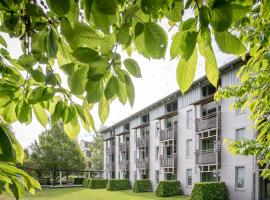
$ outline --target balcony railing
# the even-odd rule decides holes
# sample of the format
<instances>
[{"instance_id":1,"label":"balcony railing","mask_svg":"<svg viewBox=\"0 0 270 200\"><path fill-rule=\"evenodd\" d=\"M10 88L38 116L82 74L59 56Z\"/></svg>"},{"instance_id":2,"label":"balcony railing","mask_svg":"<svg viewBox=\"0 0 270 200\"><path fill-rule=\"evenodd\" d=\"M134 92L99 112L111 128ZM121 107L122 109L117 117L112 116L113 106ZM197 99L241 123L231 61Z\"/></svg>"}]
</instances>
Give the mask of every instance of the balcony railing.
<instances>
[{"instance_id":1,"label":"balcony railing","mask_svg":"<svg viewBox=\"0 0 270 200\"><path fill-rule=\"evenodd\" d=\"M196 164L202 165L205 164L215 164L217 160L218 157L218 162L220 162L220 149L215 149L217 150L211 149L207 150L197 150L196 153Z\"/></svg>"},{"instance_id":2,"label":"balcony railing","mask_svg":"<svg viewBox=\"0 0 270 200\"><path fill-rule=\"evenodd\" d=\"M127 160L121 160L123 161L119 161L119 168L121 171L125 171L129 169L129 161Z\"/></svg>"},{"instance_id":3,"label":"balcony railing","mask_svg":"<svg viewBox=\"0 0 270 200\"><path fill-rule=\"evenodd\" d=\"M119 152L122 152L130 150L129 149L129 142L125 142L127 143L120 143L119 146Z\"/></svg>"},{"instance_id":4,"label":"balcony railing","mask_svg":"<svg viewBox=\"0 0 270 200\"><path fill-rule=\"evenodd\" d=\"M166 130L160 130L160 141L170 140L175 138L176 134L174 134L174 129L167 129L169 130L164 131Z\"/></svg>"},{"instance_id":5,"label":"balcony railing","mask_svg":"<svg viewBox=\"0 0 270 200\"><path fill-rule=\"evenodd\" d=\"M160 163L161 167L175 167L177 162L176 157L175 155L164 155L160 156Z\"/></svg>"},{"instance_id":6,"label":"balcony railing","mask_svg":"<svg viewBox=\"0 0 270 200\"><path fill-rule=\"evenodd\" d=\"M213 113L206 116L202 117L198 119L196 119L196 131L198 132L203 131L209 129L215 128L219 128L220 126L220 121L221 113L219 112L217 113Z\"/></svg>"},{"instance_id":7,"label":"balcony railing","mask_svg":"<svg viewBox=\"0 0 270 200\"><path fill-rule=\"evenodd\" d=\"M136 142L136 146L139 147L144 147L148 146L149 142L149 137L140 137L136 139L137 141Z\"/></svg>"},{"instance_id":8,"label":"balcony railing","mask_svg":"<svg viewBox=\"0 0 270 200\"><path fill-rule=\"evenodd\" d=\"M115 151L115 146L109 146L111 147L106 147L106 154L109 155L113 154Z\"/></svg>"},{"instance_id":9,"label":"balcony railing","mask_svg":"<svg viewBox=\"0 0 270 200\"><path fill-rule=\"evenodd\" d=\"M140 169L148 169L149 167L149 160L150 159L146 158L142 160L137 159L136 163L136 167Z\"/></svg>"}]
</instances>

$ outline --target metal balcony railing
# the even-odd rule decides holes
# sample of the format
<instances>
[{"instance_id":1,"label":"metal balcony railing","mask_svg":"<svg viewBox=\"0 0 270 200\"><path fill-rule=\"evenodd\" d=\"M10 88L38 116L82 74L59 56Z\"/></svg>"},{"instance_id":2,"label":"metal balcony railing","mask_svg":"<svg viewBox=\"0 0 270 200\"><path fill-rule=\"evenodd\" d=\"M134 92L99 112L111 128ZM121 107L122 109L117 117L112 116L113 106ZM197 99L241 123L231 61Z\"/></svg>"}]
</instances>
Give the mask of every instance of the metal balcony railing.
<instances>
[{"instance_id":1,"label":"metal balcony railing","mask_svg":"<svg viewBox=\"0 0 270 200\"><path fill-rule=\"evenodd\" d=\"M150 159L146 158L142 160L137 159L136 162L136 167L140 169L148 169L149 167L149 160Z\"/></svg>"},{"instance_id":2,"label":"metal balcony railing","mask_svg":"<svg viewBox=\"0 0 270 200\"><path fill-rule=\"evenodd\" d=\"M160 156L160 163L161 167L175 167L177 162L176 157L175 155L164 155Z\"/></svg>"},{"instance_id":3,"label":"metal balcony railing","mask_svg":"<svg viewBox=\"0 0 270 200\"><path fill-rule=\"evenodd\" d=\"M114 146L106 147L106 155L110 155L114 153L115 151L115 146L113 145Z\"/></svg>"},{"instance_id":4,"label":"metal balcony railing","mask_svg":"<svg viewBox=\"0 0 270 200\"><path fill-rule=\"evenodd\" d=\"M160 130L160 141L171 140L171 139L175 139L176 134L174 134L174 129L167 129L169 130L164 131L166 130Z\"/></svg>"},{"instance_id":5,"label":"metal balcony railing","mask_svg":"<svg viewBox=\"0 0 270 200\"><path fill-rule=\"evenodd\" d=\"M119 146L119 152L122 152L130 150L129 149L129 142L124 142L126 143L120 143Z\"/></svg>"},{"instance_id":6,"label":"metal balcony railing","mask_svg":"<svg viewBox=\"0 0 270 200\"><path fill-rule=\"evenodd\" d=\"M202 165L205 164L215 164L217 160L218 157L218 162L220 162L220 149L215 149L217 150L211 149L208 150L197 150L195 154L196 154L196 164Z\"/></svg>"},{"instance_id":7,"label":"metal balcony railing","mask_svg":"<svg viewBox=\"0 0 270 200\"><path fill-rule=\"evenodd\" d=\"M200 118L196 119L196 131L198 132L203 131L209 129L216 128L220 128L220 123L221 113L219 112L215 113L213 113L206 116L204 116Z\"/></svg>"},{"instance_id":8,"label":"metal balcony railing","mask_svg":"<svg viewBox=\"0 0 270 200\"><path fill-rule=\"evenodd\" d=\"M149 137L145 136L147 137L140 137L136 139L136 147L145 147L149 145Z\"/></svg>"}]
</instances>

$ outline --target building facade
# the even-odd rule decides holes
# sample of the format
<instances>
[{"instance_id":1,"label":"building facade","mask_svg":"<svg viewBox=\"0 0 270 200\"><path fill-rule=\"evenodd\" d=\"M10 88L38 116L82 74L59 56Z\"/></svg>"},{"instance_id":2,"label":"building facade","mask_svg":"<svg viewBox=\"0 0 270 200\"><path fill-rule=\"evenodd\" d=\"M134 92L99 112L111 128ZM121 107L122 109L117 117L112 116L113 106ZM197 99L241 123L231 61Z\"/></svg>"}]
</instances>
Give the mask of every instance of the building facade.
<instances>
[{"instance_id":1,"label":"building facade","mask_svg":"<svg viewBox=\"0 0 270 200\"><path fill-rule=\"evenodd\" d=\"M241 111L232 109L232 105L233 99L229 99L218 102L214 102L214 94L216 90L204 77L193 83L192 87L183 95L178 91L150 105L146 108L102 131L104 138L104 178L113 179L129 179L132 183L136 180L141 179L149 179L152 183L154 191L157 185L160 180L180 180L184 194L190 194L195 182L218 181L224 181L228 188L231 200L266 200L270 199L270 182L259 177L260 171L256 163L256 159L251 156L247 157L234 155L228 152L228 148L227 144L223 144L224 139L238 140L242 138L255 138L256 134L252 128L252 122L249 118L249 113L247 110ZM219 84L221 87L238 84L237 72L239 68L243 63L240 59L236 59L220 67L220 79Z\"/></svg>"}]
</instances>

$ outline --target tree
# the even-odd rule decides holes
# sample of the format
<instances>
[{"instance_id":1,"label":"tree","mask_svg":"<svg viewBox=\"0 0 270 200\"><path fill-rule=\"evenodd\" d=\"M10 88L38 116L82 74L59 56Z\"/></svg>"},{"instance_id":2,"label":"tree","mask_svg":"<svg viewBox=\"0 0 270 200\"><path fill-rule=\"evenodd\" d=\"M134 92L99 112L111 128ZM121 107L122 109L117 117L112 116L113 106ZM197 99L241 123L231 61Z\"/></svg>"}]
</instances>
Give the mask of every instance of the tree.
<instances>
[{"instance_id":1,"label":"tree","mask_svg":"<svg viewBox=\"0 0 270 200\"><path fill-rule=\"evenodd\" d=\"M94 170L103 170L104 155L103 154L104 151L103 146L103 136L99 133L97 132L94 137L94 141L90 144L89 149L90 147L91 157L91 161Z\"/></svg>"},{"instance_id":2,"label":"tree","mask_svg":"<svg viewBox=\"0 0 270 200\"><path fill-rule=\"evenodd\" d=\"M56 124L49 130L44 132L39 136L39 140L32 143L30 147L31 153L31 161L37 165L37 169L44 172L48 172L52 178L54 184L58 180L60 171L65 170L70 171L69 173L73 170L75 171L84 170L86 166L86 163L79 146L77 142L66 135L61 124Z\"/></svg>"},{"instance_id":3,"label":"tree","mask_svg":"<svg viewBox=\"0 0 270 200\"><path fill-rule=\"evenodd\" d=\"M128 102L133 105L135 97L135 91L131 76L136 78L141 77L140 67L132 57L132 52L136 51L146 58L153 59L160 59L164 58L168 45L168 36L159 22L160 21L177 31L172 38L170 49L171 59L179 59L176 74L176 78L183 94L189 88L194 78L198 57L198 51L205 59L206 73L209 80L216 87L218 80L218 72L216 59L212 46L212 38L214 38L219 48L225 53L240 55L245 55L246 47L250 47L250 43L243 44L238 37L240 29L236 26L243 17L259 13L265 22L269 22L269 0L258 1L254 0L186 0L185 5L183 0L83 0L12 0L8 1L0 1L1 21L0 32L20 40L23 53L18 59L10 58L5 39L0 37L1 74L0 83L0 116L7 125L17 121L28 124L32 121L32 112L44 128L48 123L48 115L53 123L63 121L65 132L71 137L76 137L82 125L86 130L95 129L94 122L90 111L94 104L98 104L99 117L103 123L107 119L110 109L110 103L117 98L123 105ZM188 9L193 9L193 16L183 22L182 15ZM126 52L130 57L124 60L122 52ZM253 10L254 5L260 5L261 9ZM67 79L68 87L64 84L63 79ZM60 72L64 72L66 76L59 76ZM244 28L249 28L247 24Z\"/></svg>"}]
</instances>

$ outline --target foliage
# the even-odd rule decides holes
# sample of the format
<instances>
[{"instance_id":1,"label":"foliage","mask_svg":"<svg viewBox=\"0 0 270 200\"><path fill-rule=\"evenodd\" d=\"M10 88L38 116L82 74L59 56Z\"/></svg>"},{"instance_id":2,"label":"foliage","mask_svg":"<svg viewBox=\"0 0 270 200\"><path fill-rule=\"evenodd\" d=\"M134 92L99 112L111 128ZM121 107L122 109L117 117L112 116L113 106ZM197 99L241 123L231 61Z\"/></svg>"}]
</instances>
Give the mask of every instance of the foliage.
<instances>
[{"instance_id":1,"label":"foliage","mask_svg":"<svg viewBox=\"0 0 270 200\"><path fill-rule=\"evenodd\" d=\"M100 133L96 133L94 137L94 138L93 142L89 146L91 154L91 162L94 170L103 170L103 162L104 157L103 152L104 151L103 146L103 137Z\"/></svg>"},{"instance_id":2,"label":"foliage","mask_svg":"<svg viewBox=\"0 0 270 200\"><path fill-rule=\"evenodd\" d=\"M86 178L74 178L74 185L83 185L83 183L85 179Z\"/></svg>"},{"instance_id":3,"label":"foliage","mask_svg":"<svg viewBox=\"0 0 270 200\"><path fill-rule=\"evenodd\" d=\"M90 179L88 187L91 189L99 189L106 188L108 181L109 180L103 179Z\"/></svg>"},{"instance_id":4,"label":"foliage","mask_svg":"<svg viewBox=\"0 0 270 200\"><path fill-rule=\"evenodd\" d=\"M150 192L152 187L151 186L151 181L149 180L137 180L134 182L133 189L132 187L133 192L137 193L142 192Z\"/></svg>"},{"instance_id":5,"label":"foliage","mask_svg":"<svg viewBox=\"0 0 270 200\"><path fill-rule=\"evenodd\" d=\"M88 188L90 180L90 179L85 178L82 184L84 186L82 187Z\"/></svg>"},{"instance_id":6,"label":"foliage","mask_svg":"<svg viewBox=\"0 0 270 200\"><path fill-rule=\"evenodd\" d=\"M240 31L239 37L245 45L250 47L248 59L245 65L241 67L238 73L238 77L241 82L237 85L220 88L216 96L216 100L220 100L226 98L231 98L235 99L234 106L235 110L241 110L248 109L250 112L250 117L254 122L254 128L257 134L257 138L255 140L229 141L229 150L233 153L247 156L252 155L256 156L258 163L263 170L262 175L264 178L270 177L270 171L268 167L270 153L268 148L270 140L270 122L269 118L270 108L270 95L269 91L270 71L270 47L270 38L269 15L268 11L266 11L270 6L269 1L264 1L265 4L258 4L253 7L252 13L237 24L236 29Z\"/></svg>"},{"instance_id":7,"label":"foliage","mask_svg":"<svg viewBox=\"0 0 270 200\"><path fill-rule=\"evenodd\" d=\"M203 183L195 183L194 188L193 188L190 200L206 200L204 199L211 200L218 200L216 199L223 200L228 200L229 198L227 187L224 182L205 182Z\"/></svg>"},{"instance_id":8,"label":"foliage","mask_svg":"<svg viewBox=\"0 0 270 200\"><path fill-rule=\"evenodd\" d=\"M30 148L32 153L31 156L32 162L36 163L38 169L41 169L44 173L48 172L52 179L54 184L58 178L60 170L83 170L86 166L85 161L79 146L75 140L69 138L64 132L61 124L55 124L52 128L48 130L43 132L39 137L39 142L35 141L35 142L31 144Z\"/></svg>"},{"instance_id":9,"label":"foliage","mask_svg":"<svg viewBox=\"0 0 270 200\"><path fill-rule=\"evenodd\" d=\"M110 181L109 179L106 187L106 190L111 191L123 190L127 190L131 188L130 185L130 181L127 179L116 180L114 179L110 179Z\"/></svg>"},{"instance_id":10,"label":"foliage","mask_svg":"<svg viewBox=\"0 0 270 200\"><path fill-rule=\"evenodd\" d=\"M25 187L28 190L33 194L35 193L35 189L41 189L40 184L36 180L31 177L25 172L22 170L17 168L15 164L18 163L22 163L24 158L24 153L23 149L16 139L12 132L11 132L10 128L3 124L1 124L0 127L0 193L1 195L3 186L8 193L14 195L15 198L18 199L23 196Z\"/></svg>"},{"instance_id":11,"label":"foliage","mask_svg":"<svg viewBox=\"0 0 270 200\"><path fill-rule=\"evenodd\" d=\"M156 191L156 196L161 197L165 197L174 196L182 194L182 191L180 181L177 181L172 180L168 181L160 181L158 184Z\"/></svg>"}]
</instances>

